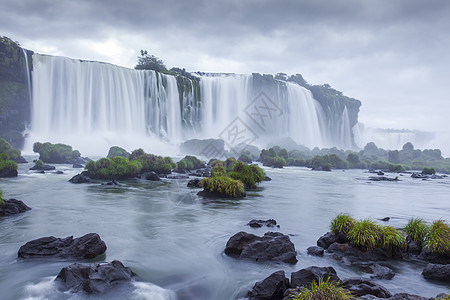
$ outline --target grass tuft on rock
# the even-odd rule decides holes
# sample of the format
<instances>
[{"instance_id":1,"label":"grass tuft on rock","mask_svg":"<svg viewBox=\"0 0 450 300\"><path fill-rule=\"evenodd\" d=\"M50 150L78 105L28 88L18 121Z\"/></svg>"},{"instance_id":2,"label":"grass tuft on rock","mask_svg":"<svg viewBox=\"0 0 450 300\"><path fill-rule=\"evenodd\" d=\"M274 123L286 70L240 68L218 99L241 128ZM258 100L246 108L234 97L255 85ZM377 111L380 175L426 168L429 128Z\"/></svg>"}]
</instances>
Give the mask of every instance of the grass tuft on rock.
<instances>
[{"instance_id":1,"label":"grass tuft on rock","mask_svg":"<svg viewBox=\"0 0 450 300\"><path fill-rule=\"evenodd\" d=\"M348 233L348 237L352 243L356 246L361 248L365 250L372 250L378 246L378 241L380 240L380 236L382 232L379 225L378 225L373 221L369 219L365 219L355 222L353 227Z\"/></svg>"},{"instance_id":2,"label":"grass tuft on rock","mask_svg":"<svg viewBox=\"0 0 450 300\"><path fill-rule=\"evenodd\" d=\"M427 235L429 230L429 227L422 218L411 218L408 222L404 229L404 230L408 237L420 245L422 245Z\"/></svg>"},{"instance_id":3,"label":"grass tuft on rock","mask_svg":"<svg viewBox=\"0 0 450 300\"><path fill-rule=\"evenodd\" d=\"M142 165L139 161L135 160L130 162L127 158L123 157L113 157L109 158L102 158L97 161L90 161L86 164L85 168L90 172L90 177L98 179L109 179L107 180L115 179L115 180L131 178L136 176L142 169Z\"/></svg>"},{"instance_id":4,"label":"grass tuft on rock","mask_svg":"<svg viewBox=\"0 0 450 300\"><path fill-rule=\"evenodd\" d=\"M304 289L300 292L290 297L289 299L296 300L342 300L355 299L348 290L347 291L334 282L328 277L326 280L319 278L318 282L314 281L311 284L310 288Z\"/></svg>"},{"instance_id":5,"label":"grass tuft on rock","mask_svg":"<svg viewBox=\"0 0 450 300\"><path fill-rule=\"evenodd\" d=\"M3 193L1 189L0 191L0 206L4 204L3 198L1 197L3 197Z\"/></svg>"},{"instance_id":6,"label":"grass tuft on rock","mask_svg":"<svg viewBox=\"0 0 450 300\"><path fill-rule=\"evenodd\" d=\"M442 255L449 256L450 252L450 226L443 220L438 220L433 222L424 243L425 248L429 249L433 253Z\"/></svg>"},{"instance_id":7,"label":"grass tuft on rock","mask_svg":"<svg viewBox=\"0 0 450 300\"><path fill-rule=\"evenodd\" d=\"M245 194L244 189L244 185L241 181L237 180L224 176L215 176L211 177L202 179L201 184L204 190L210 193L222 195L232 198L236 198L243 197Z\"/></svg>"},{"instance_id":8,"label":"grass tuft on rock","mask_svg":"<svg viewBox=\"0 0 450 300\"><path fill-rule=\"evenodd\" d=\"M340 213L331 222L330 228L333 233L338 234L342 234L346 236L347 236L348 232L352 229L356 221L356 220L351 217L347 214Z\"/></svg>"},{"instance_id":9,"label":"grass tuft on rock","mask_svg":"<svg viewBox=\"0 0 450 300\"><path fill-rule=\"evenodd\" d=\"M380 226L379 247L385 250L389 250L404 249L406 248L406 242L404 237L400 231L391 226Z\"/></svg>"}]
</instances>

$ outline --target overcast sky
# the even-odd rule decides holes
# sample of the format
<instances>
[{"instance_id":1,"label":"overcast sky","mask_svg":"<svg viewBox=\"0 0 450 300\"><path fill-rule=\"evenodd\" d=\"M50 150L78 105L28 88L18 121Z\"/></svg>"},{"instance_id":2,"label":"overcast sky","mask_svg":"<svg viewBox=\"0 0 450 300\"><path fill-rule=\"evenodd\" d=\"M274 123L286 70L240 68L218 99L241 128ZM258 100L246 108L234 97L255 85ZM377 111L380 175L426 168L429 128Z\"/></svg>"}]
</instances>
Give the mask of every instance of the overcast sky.
<instances>
[{"instance_id":1,"label":"overcast sky","mask_svg":"<svg viewBox=\"0 0 450 300\"><path fill-rule=\"evenodd\" d=\"M362 100L360 121L370 127L419 129L429 131L447 131L450 108L450 1L444 0L305 0L239 0L201 1L87 0L1 0L0 21L0 34L20 42L23 47L42 53L109 62L128 67L134 67L140 48L163 59L168 67L179 66L191 71L247 73L301 73L310 84L328 83L346 95Z\"/></svg>"}]
</instances>

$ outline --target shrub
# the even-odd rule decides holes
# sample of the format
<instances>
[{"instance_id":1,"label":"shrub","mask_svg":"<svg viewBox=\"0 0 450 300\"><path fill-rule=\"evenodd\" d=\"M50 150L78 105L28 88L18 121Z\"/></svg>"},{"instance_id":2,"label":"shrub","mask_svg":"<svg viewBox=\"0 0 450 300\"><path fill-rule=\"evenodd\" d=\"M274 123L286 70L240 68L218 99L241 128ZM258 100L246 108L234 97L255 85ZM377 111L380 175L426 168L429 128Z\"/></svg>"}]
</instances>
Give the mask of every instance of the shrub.
<instances>
[{"instance_id":1,"label":"shrub","mask_svg":"<svg viewBox=\"0 0 450 300\"><path fill-rule=\"evenodd\" d=\"M413 218L408 221L408 222L404 229L404 230L408 237L417 243L421 245L424 241L426 236L427 236L429 229L429 228L426 224L423 219L417 218Z\"/></svg>"},{"instance_id":2,"label":"shrub","mask_svg":"<svg viewBox=\"0 0 450 300\"><path fill-rule=\"evenodd\" d=\"M0 172L5 169L8 170L17 171L18 167L17 163L11 160L0 160Z\"/></svg>"},{"instance_id":3,"label":"shrub","mask_svg":"<svg viewBox=\"0 0 450 300\"><path fill-rule=\"evenodd\" d=\"M48 142L42 144L38 142L33 144L33 151L40 154L39 159L46 163L67 163L69 160L80 157L80 152L76 150L72 150L71 146L63 144L52 144Z\"/></svg>"},{"instance_id":4,"label":"shrub","mask_svg":"<svg viewBox=\"0 0 450 300\"><path fill-rule=\"evenodd\" d=\"M116 146L112 146L109 150L107 157L109 157L107 158L117 156L124 157L129 157L130 153L129 153L124 149L120 147Z\"/></svg>"},{"instance_id":5,"label":"shrub","mask_svg":"<svg viewBox=\"0 0 450 300\"><path fill-rule=\"evenodd\" d=\"M406 246L405 240L403 236L400 231L391 226L381 226L380 229L380 234L379 247L386 250L404 249Z\"/></svg>"},{"instance_id":6,"label":"shrub","mask_svg":"<svg viewBox=\"0 0 450 300\"><path fill-rule=\"evenodd\" d=\"M229 172L233 171L234 168L237 162L237 160L233 157L229 157L231 158L227 158L225 162L224 167L225 167L227 172Z\"/></svg>"},{"instance_id":7,"label":"shrub","mask_svg":"<svg viewBox=\"0 0 450 300\"><path fill-rule=\"evenodd\" d=\"M377 247L381 232L380 226L379 226L374 222L369 219L359 220L359 221L355 222L353 228L349 231L347 236L354 245L360 247L365 250L371 250Z\"/></svg>"},{"instance_id":8,"label":"shrub","mask_svg":"<svg viewBox=\"0 0 450 300\"><path fill-rule=\"evenodd\" d=\"M171 174L172 166L174 165L173 161L167 159L160 156L155 155L151 154L147 154L141 149L137 149L132 152L128 158L131 161L139 161L142 166L142 171L146 172L153 171L159 174Z\"/></svg>"},{"instance_id":9,"label":"shrub","mask_svg":"<svg viewBox=\"0 0 450 300\"><path fill-rule=\"evenodd\" d=\"M342 234L346 236L347 236L348 232L352 229L356 221L351 217L347 214L342 214L342 213L338 215L331 221L330 230L336 234Z\"/></svg>"},{"instance_id":10,"label":"shrub","mask_svg":"<svg viewBox=\"0 0 450 300\"><path fill-rule=\"evenodd\" d=\"M177 164L173 162L172 158L168 157L164 157L163 159L165 163L170 165L172 169L173 169L177 168Z\"/></svg>"},{"instance_id":11,"label":"shrub","mask_svg":"<svg viewBox=\"0 0 450 300\"><path fill-rule=\"evenodd\" d=\"M245 195L243 183L239 180L235 180L225 176L217 176L213 177L207 178L202 179L201 184L204 190L211 193L222 195L233 198L241 197Z\"/></svg>"},{"instance_id":12,"label":"shrub","mask_svg":"<svg viewBox=\"0 0 450 300\"><path fill-rule=\"evenodd\" d=\"M215 159L211 159L208 164L209 165L212 167L219 166L224 166L225 164L225 162L220 160Z\"/></svg>"},{"instance_id":13,"label":"shrub","mask_svg":"<svg viewBox=\"0 0 450 300\"><path fill-rule=\"evenodd\" d=\"M436 172L434 168L430 168L424 167L422 170L422 174L427 175L434 175Z\"/></svg>"},{"instance_id":14,"label":"shrub","mask_svg":"<svg viewBox=\"0 0 450 300\"><path fill-rule=\"evenodd\" d=\"M450 250L450 226L443 220L438 220L433 222L431 226L428 234L425 240L424 246L429 249L432 253L446 255L444 256L449 256Z\"/></svg>"},{"instance_id":15,"label":"shrub","mask_svg":"<svg viewBox=\"0 0 450 300\"><path fill-rule=\"evenodd\" d=\"M92 161L88 162L85 167L89 172L91 177L101 179L123 179L132 178L142 170L142 164L137 160L130 162L127 158L121 157L112 157L110 158L102 158L96 162Z\"/></svg>"},{"instance_id":16,"label":"shrub","mask_svg":"<svg viewBox=\"0 0 450 300\"><path fill-rule=\"evenodd\" d=\"M4 154L5 155L3 159L6 160L16 160L20 158L21 157L21 153L20 150L16 149L13 149L9 142L2 138L0 138L0 154Z\"/></svg>"},{"instance_id":17,"label":"shrub","mask_svg":"<svg viewBox=\"0 0 450 300\"><path fill-rule=\"evenodd\" d=\"M311 287L308 289L304 289L300 292L289 299L298 300L324 300L322 299L331 300L340 300L355 299L350 292L345 290L336 283L330 280L329 276L325 281L321 278L319 278L318 282L314 281L311 283Z\"/></svg>"},{"instance_id":18,"label":"shrub","mask_svg":"<svg viewBox=\"0 0 450 300\"><path fill-rule=\"evenodd\" d=\"M252 159L250 155L243 153L239 156L238 160L242 162L250 164L251 162L252 164Z\"/></svg>"},{"instance_id":19,"label":"shrub","mask_svg":"<svg viewBox=\"0 0 450 300\"><path fill-rule=\"evenodd\" d=\"M284 168L282 167L286 165L286 162L284 158L282 157L277 156L275 157L270 157L266 159L263 163L264 166L267 166L277 168Z\"/></svg>"},{"instance_id":20,"label":"shrub","mask_svg":"<svg viewBox=\"0 0 450 300\"><path fill-rule=\"evenodd\" d=\"M35 167L38 168L42 168L44 164L42 160L38 159L35 163Z\"/></svg>"},{"instance_id":21,"label":"shrub","mask_svg":"<svg viewBox=\"0 0 450 300\"><path fill-rule=\"evenodd\" d=\"M185 169L189 170L202 168L203 166L203 165L202 161L201 161L194 156L191 156L187 155L181 160L177 163L177 167L181 169ZM182 164L183 168L179 165L180 162L184 162L184 164Z\"/></svg>"},{"instance_id":22,"label":"shrub","mask_svg":"<svg viewBox=\"0 0 450 300\"><path fill-rule=\"evenodd\" d=\"M211 169L211 174L213 177L216 176L224 176L226 174L226 170L225 167L221 166L216 166Z\"/></svg>"},{"instance_id":23,"label":"shrub","mask_svg":"<svg viewBox=\"0 0 450 300\"><path fill-rule=\"evenodd\" d=\"M332 164L328 163L327 163L323 165L322 168L323 171L331 171Z\"/></svg>"},{"instance_id":24,"label":"shrub","mask_svg":"<svg viewBox=\"0 0 450 300\"><path fill-rule=\"evenodd\" d=\"M180 169L187 169L187 165L186 161L181 160L181 162L180 160L177 164L177 167Z\"/></svg>"},{"instance_id":25,"label":"shrub","mask_svg":"<svg viewBox=\"0 0 450 300\"><path fill-rule=\"evenodd\" d=\"M244 184L245 188L252 189L256 188L256 184L264 180L265 176L264 171L257 166L253 165L253 166L246 165L245 163L238 161L235 165L233 171L230 173L230 177L234 179L239 180Z\"/></svg>"},{"instance_id":26,"label":"shrub","mask_svg":"<svg viewBox=\"0 0 450 300\"><path fill-rule=\"evenodd\" d=\"M405 169L402 165L398 164L389 164L388 166L388 170L391 172L404 172L405 170Z\"/></svg>"}]
</instances>

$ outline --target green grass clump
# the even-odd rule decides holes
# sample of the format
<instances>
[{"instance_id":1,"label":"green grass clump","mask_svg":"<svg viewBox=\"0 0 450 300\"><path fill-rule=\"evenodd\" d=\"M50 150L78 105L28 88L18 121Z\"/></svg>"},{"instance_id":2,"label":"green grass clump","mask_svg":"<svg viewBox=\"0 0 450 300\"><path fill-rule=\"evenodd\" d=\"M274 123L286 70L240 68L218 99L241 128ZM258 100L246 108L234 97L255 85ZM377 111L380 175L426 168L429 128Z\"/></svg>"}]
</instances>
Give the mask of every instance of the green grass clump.
<instances>
[{"instance_id":1,"label":"green grass clump","mask_svg":"<svg viewBox=\"0 0 450 300\"><path fill-rule=\"evenodd\" d=\"M220 160L215 159L211 159L208 164L208 165L212 167L219 166L224 166L225 164L225 162Z\"/></svg>"},{"instance_id":2,"label":"green grass clump","mask_svg":"<svg viewBox=\"0 0 450 300\"><path fill-rule=\"evenodd\" d=\"M68 160L80 157L80 152L77 150L72 150L71 146L63 144L52 144L48 142L42 143L36 142L33 146L33 151L40 154L39 159L46 163L66 163Z\"/></svg>"},{"instance_id":3,"label":"green grass clump","mask_svg":"<svg viewBox=\"0 0 450 300\"><path fill-rule=\"evenodd\" d=\"M4 170L5 169L12 170L12 171L16 170L17 172L18 167L17 163L11 160L6 160L0 159L0 172Z\"/></svg>"},{"instance_id":4,"label":"green grass clump","mask_svg":"<svg viewBox=\"0 0 450 300\"><path fill-rule=\"evenodd\" d=\"M10 143L5 140L6 139L0 138L0 154L4 154L5 155L4 160L15 160L21 157L21 151L17 149L13 149Z\"/></svg>"},{"instance_id":5,"label":"green grass clump","mask_svg":"<svg viewBox=\"0 0 450 300\"><path fill-rule=\"evenodd\" d=\"M253 165L250 166L240 161L237 161L234 166L233 171L229 174L231 178L241 181L247 189L252 189L256 188L256 184L264 180L265 174L263 170L257 166Z\"/></svg>"},{"instance_id":6,"label":"green grass clump","mask_svg":"<svg viewBox=\"0 0 450 300\"><path fill-rule=\"evenodd\" d=\"M142 172L148 172L153 171L159 174L170 174L175 165L172 160L168 157L163 158L162 156L152 155L154 154L148 154L143 151L143 149L137 149L132 152L128 158L131 161L138 161L142 166Z\"/></svg>"},{"instance_id":7,"label":"green grass clump","mask_svg":"<svg viewBox=\"0 0 450 300\"><path fill-rule=\"evenodd\" d=\"M431 226L428 234L425 240L424 246L429 249L432 253L445 255L449 257L450 249L450 226L443 220L438 220L433 222Z\"/></svg>"},{"instance_id":8,"label":"green grass clump","mask_svg":"<svg viewBox=\"0 0 450 300\"><path fill-rule=\"evenodd\" d=\"M404 238L400 231L391 226L380 226L380 231L381 229L379 240L379 247L385 250L405 249L406 245L405 239Z\"/></svg>"},{"instance_id":9,"label":"green grass clump","mask_svg":"<svg viewBox=\"0 0 450 300\"><path fill-rule=\"evenodd\" d=\"M226 174L226 170L225 167L217 165L218 166L213 167L211 170L211 175L212 177L217 176L224 176Z\"/></svg>"},{"instance_id":10,"label":"green grass clump","mask_svg":"<svg viewBox=\"0 0 450 300\"><path fill-rule=\"evenodd\" d=\"M408 237L420 245L422 245L428 233L429 229L428 225L427 225L423 219L417 218L413 218L408 221L408 222L404 229L404 230Z\"/></svg>"},{"instance_id":11,"label":"green grass clump","mask_svg":"<svg viewBox=\"0 0 450 300\"><path fill-rule=\"evenodd\" d=\"M1 197L3 197L3 193L1 189L0 191L0 206L4 204L3 198Z\"/></svg>"},{"instance_id":12,"label":"green grass clump","mask_svg":"<svg viewBox=\"0 0 450 300\"><path fill-rule=\"evenodd\" d=\"M436 173L435 169L433 168L424 167L422 170L422 174L427 175L432 175Z\"/></svg>"},{"instance_id":13,"label":"green grass clump","mask_svg":"<svg viewBox=\"0 0 450 300\"><path fill-rule=\"evenodd\" d=\"M286 165L286 161L283 157L279 156L274 156L276 157L271 157L267 158L263 161L263 165L266 166L277 168L282 168Z\"/></svg>"},{"instance_id":14,"label":"green grass clump","mask_svg":"<svg viewBox=\"0 0 450 300\"><path fill-rule=\"evenodd\" d=\"M380 239L381 230L379 225L369 219L363 219L355 222L353 228L349 231L347 236L354 245L362 248L366 250L371 250L377 247Z\"/></svg>"},{"instance_id":15,"label":"green grass clump","mask_svg":"<svg viewBox=\"0 0 450 300\"><path fill-rule=\"evenodd\" d=\"M117 179L115 180L122 179L132 178L142 170L142 165L139 161L135 160L130 162L127 158L123 157L112 157L110 158L102 158L97 161L90 161L86 164L85 168L89 171L91 177L99 179Z\"/></svg>"},{"instance_id":16,"label":"green grass clump","mask_svg":"<svg viewBox=\"0 0 450 300\"><path fill-rule=\"evenodd\" d=\"M350 292L345 290L336 283L330 280L329 276L325 281L323 278L319 278L318 282L314 281L311 283L311 287L308 289L304 289L296 295L290 297L290 299L295 300L340 300L355 299Z\"/></svg>"},{"instance_id":17,"label":"green grass clump","mask_svg":"<svg viewBox=\"0 0 450 300\"><path fill-rule=\"evenodd\" d=\"M342 213L338 215L331 221L331 223L330 228L333 233L338 234L342 234L346 236L347 236L348 232L352 229L356 221L351 217L347 214L342 214Z\"/></svg>"},{"instance_id":18,"label":"green grass clump","mask_svg":"<svg viewBox=\"0 0 450 300\"><path fill-rule=\"evenodd\" d=\"M186 155L184 158L177 163L177 167L180 169L185 169L189 170L202 168L203 166L203 165L202 161L193 156Z\"/></svg>"},{"instance_id":19,"label":"green grass clump","mask_svg":"<svg viewBox=\"0 0 450 300\"><path fill-rule=\"evenodd\" d=\"M241 197L245 195L243 182L224 176L216 176L214 177L206 178L202 179L201 184L204 190L208 192L222 195L227 197L236 198Z\"/></svg>"}]
</instances>

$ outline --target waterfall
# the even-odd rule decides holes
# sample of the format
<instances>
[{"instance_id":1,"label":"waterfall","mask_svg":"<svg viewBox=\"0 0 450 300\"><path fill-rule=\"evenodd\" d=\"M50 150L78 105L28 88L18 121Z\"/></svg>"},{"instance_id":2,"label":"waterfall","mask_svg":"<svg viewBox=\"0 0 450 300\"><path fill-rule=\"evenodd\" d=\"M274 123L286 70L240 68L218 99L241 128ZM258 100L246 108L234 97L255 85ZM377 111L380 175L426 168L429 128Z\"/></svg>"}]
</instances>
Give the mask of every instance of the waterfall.
<instances>
[{"instance_id":1,"label":"waterfall","mask_svg":"<svg viewBox=\"0 0 450 300\"><path fill-rule=\"evenodd\" d=\"M32 86L31 82L30 69L27 52L28 51L22 48L22 50L25 60L25 72L27 79L27 85L28 95L30 103L31 103L32 95L31 86Z\"/></svg>"},{"instance_id":2,"label":"waterfall","mask_svg":"<svg viewBox=\"0 0 450 300\"><path fill-rule=\"evenodd\" d=\"M132 150L141 147L148 151L159 153L168 151L166 146L175 144L191 138L224 138L220 135L237 119L254 135L253 143L261 147L282 137L289 137L299 144L309 147L327 147L333 145L346 148L352 147L352 139L347 108L342 113L341 127L331 132L328 118L319 102L314 99L310 91L299 85L266 77L256 83L255 75L217 74L204 74L195 79L164 74L150 70L137 70L120 67L105 63L84 61L62 57L33 54L32 99L31 130L27 143L29 150L35 141L69 144L84 153L104 156L110 146L117 145ZM259 124L254 111L264 107L258 101L260 95L264 95L266 103L273 108L264 112L270 116L263 125ZM261 113L257 116L262 120Z\"/></svg>"}]
</instances>

